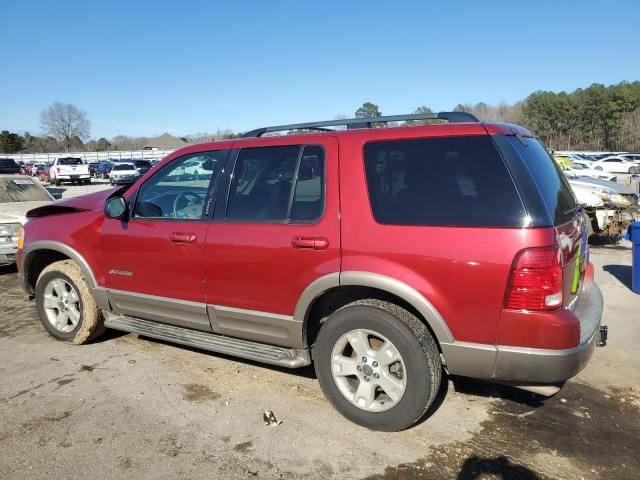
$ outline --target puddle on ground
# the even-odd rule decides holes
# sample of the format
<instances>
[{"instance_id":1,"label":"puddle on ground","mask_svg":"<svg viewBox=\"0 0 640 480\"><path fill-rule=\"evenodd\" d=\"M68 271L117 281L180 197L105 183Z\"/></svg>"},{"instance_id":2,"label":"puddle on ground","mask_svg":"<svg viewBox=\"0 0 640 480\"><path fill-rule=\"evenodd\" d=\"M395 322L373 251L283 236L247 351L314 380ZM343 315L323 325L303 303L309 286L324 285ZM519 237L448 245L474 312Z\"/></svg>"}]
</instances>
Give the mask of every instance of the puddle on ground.
<instances>
[{"instance_id":1,"label":"puddle on ground","mask_svg":"<svg viewBox=\"0 0 640 480\"><path fill-rule=\"evenodd\" d=\"M506 387L459 379L456 383L456 390L467 394L500 397L493 406L490 419L482 423L482 429L469 440L434 448L426 459L416 462L387 467L383 473L371 476L369 480L448 479L468 480L475 479L508 479L521 480L571 477L575 471L585 478L604 478L608 480L636 478L640 469L640 415L637 392L627 391L611 395L586 385L570 382L554 397L540 402L538 397Z\"/></svg>"}]
</instances>

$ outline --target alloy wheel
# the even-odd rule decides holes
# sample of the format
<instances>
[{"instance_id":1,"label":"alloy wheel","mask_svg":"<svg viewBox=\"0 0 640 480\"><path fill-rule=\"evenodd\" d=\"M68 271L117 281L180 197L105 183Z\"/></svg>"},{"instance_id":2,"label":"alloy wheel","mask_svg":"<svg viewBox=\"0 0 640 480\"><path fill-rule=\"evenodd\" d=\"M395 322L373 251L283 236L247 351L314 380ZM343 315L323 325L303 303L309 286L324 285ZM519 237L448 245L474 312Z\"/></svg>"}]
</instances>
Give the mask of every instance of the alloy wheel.
<instances>
[{"instance_id":1,"label":"alloy wheel","mask_svg":"<svg viewBox=\"0 0 640 480\"><path fill-rule=\"evenodd\" d=\"M66 333L73 331L77 326L80 320L81 314L80 300L76 289L68 282L61 278L57 278L50 281L46 286L44 292L44 300L43 304L45 313L48 321L55 329L61 332Z\"/></svg>"},{"instance_id":2,"label":"alloy wheel","mask_svg":"<svg viewBox=\"0 0 640 480\"><path fill-rule=\"evenodd\" d=\"M407 377L404 361L399 351L390 341L380 334L370 330L356 329L348 332L341 336L335 344L332 350L331 361L331 370L333 379L341 394L356 407L369 412L381 412L393 408L402 398L405 392L407 384Z\"/></svg>"}]
</instances>

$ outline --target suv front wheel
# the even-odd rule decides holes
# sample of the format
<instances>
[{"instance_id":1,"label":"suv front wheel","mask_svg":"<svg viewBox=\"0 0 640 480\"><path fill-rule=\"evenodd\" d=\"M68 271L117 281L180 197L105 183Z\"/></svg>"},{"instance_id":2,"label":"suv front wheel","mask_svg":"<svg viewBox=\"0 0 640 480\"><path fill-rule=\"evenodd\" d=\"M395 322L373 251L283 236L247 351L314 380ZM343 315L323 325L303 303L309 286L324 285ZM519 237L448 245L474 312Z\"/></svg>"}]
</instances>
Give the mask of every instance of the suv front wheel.
<instances>
[{"instance_id":1,"label":"suv front wheel","mask_svg":"<svg viewBox=\"0 0 640 480\"><path fill-rule=\"evenodd\" d=\"M322 326L313 349L315 369L320 384L326 396L339 412L351 421L373 430L388 431L402 430L413 425L424 415L436 396L440 386L442 369L438 348L428 329L418 318L406 310L394 304L378 300L367 299L351 303L333 313Z\"/></svg>"},{"instance_id":2,"label":"suv front wheel","mask_svg":"<svg viewBox=\"0 0 640 480\"><path fill-rule=\"evenodd\" d=\"M71 260L66 260L53 263L45 268L41 273L36 283L35 292L36 307L40 320L49 334L59 340L80 344L86 343L103 333L105 328L101 314L78 264Z\"/></svg>"}]
</instances>

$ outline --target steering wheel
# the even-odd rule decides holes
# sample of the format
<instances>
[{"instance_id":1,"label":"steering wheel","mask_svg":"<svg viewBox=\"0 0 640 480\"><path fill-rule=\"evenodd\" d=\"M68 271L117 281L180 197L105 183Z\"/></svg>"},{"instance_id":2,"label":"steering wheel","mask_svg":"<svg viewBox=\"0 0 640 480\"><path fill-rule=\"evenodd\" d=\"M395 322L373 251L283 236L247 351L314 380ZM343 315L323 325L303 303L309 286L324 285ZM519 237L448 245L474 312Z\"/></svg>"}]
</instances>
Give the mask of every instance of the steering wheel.
<instances>
[{"instance_id":1,"label":"steering wheel","mask_svg":"<svg viewBox=\"0 0 640 480\"><path fill-rule=\"evenodd\" d=\"M193 192L189 191L185 191L178 194L175 198L173 204L173 212L174 218L179 218L178 211L178 204L183 197L186 200L187 204L185 207L191 203L191 206L199 205L203 207L204 205L204 200L197 194Z\"/></svg>"}]
</instances>

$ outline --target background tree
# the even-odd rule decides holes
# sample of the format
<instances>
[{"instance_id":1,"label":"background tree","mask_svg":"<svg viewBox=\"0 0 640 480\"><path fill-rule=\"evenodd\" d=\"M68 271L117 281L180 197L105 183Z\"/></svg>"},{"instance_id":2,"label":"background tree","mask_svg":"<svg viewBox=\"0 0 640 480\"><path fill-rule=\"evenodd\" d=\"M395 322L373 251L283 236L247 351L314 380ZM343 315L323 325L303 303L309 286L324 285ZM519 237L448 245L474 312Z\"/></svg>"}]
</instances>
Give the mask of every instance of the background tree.
<instances>
[{"instance_id":1,"label":"background tree","mask_svg":"<svg viewBox=\"0 0 640 480\"><path fill-rule=\"evenodd\" d=\"M95 151L106 151L110 149L111 145L109 141L106 138L102 137L96 141Z\"/></svg>"},{"instance_id":2,"label":"background tree","mask_svg":"<svg viewBox=\"0 0 640 480\"><path fill-rule=\"evenodd\" d=\"M149 141L149 138L145 137L131 137L124 135L117 135L111 139L111 149L116 151L139 150L143 148Z\"/></svg>"},{"instance_id":3,"label":"background tree","mask_svg":"<svg viewBox=\"0 0 640 480\"><path fill-rule=\"evenodd\" d=\"M442 121L435 119L428 119L426 120L410 120L403 123L406 125L422 125L432 123L439 123ZM426 106L419 106L411 113L416 114L424 114L433 113L432 109Z\"/></svg>"},{"instance_id":4,"label":"background tree","mask_svg":"<svg viewBox=\"0 0 640 480\"><path fill-rule=\"evenodd\" d=\"M89 137L90 127L90 123L85 112L70 104L64 104L59 102L55 102L46 110L42 111L40 116L41 126L44 133L58 140L67 152L74 146L78 146L78 141L81 143Z\"/></svg>"},{"instance_id":5,"label":"background tree","mask_svg":"<svg viewBox=\"0 0 640 480\"><path fill-rule=\"evenodd\" d=\"M370 102L366 102L355 111L355 117L360 118L377 117L382 116L378 106Z\"/></svg>"},{"instance_id":6,"label":"background tree","mask_svg":"<svg viewBox=\"0 0 640 480\"><path fill-rule=\"evenodd\" d=\"M18 152L24 148L24 141L22 137L16 133L12 133L7 130L3 130L0 134L0 153L5 153L9 154Z\"/></svg>"}]
</instances>

